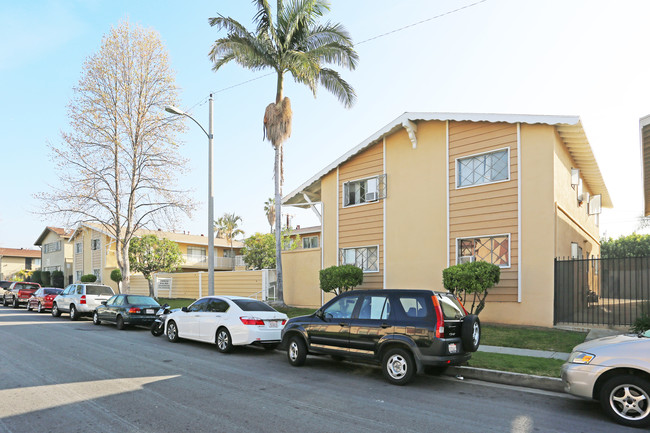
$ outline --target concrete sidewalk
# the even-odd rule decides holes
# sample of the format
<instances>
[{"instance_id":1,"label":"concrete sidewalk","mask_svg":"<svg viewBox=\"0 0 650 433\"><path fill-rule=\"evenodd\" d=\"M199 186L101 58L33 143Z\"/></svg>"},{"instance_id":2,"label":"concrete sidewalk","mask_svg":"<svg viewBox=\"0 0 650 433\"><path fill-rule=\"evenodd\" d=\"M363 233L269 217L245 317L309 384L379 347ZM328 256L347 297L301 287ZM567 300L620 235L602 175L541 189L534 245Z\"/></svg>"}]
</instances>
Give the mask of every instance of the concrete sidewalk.
<instances>
[{"instance_id":1,"label":"concrete sidewalk","mask_svg":"<svg viewBox=\"0 0 650 433\"><path fill-rule=\"evenodd\" d=\"M478 351L482 352L497 353L512 355L526 356L533 357L555 359L567 361L569 357L569 353L525 349L505 347L496 346L480 345Z\"/></svg>"}]
</instances>

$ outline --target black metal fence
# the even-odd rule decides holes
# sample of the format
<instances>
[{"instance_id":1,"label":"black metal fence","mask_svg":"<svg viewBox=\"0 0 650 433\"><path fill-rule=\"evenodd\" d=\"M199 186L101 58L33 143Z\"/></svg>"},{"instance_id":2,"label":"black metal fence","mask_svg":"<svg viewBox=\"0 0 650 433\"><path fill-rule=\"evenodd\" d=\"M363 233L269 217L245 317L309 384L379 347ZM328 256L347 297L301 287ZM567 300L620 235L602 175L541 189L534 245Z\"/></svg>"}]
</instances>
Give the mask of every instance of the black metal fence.
<instances>
[{"instance_id":1,"label":"black metal fence","mask_svg":"<svg viewBox=\"0 0 650 433\"><path fill-rule=\"evenodd\" d=\"M629 326L639 317L645 314L650 316L650 257L610 258L593 258L580 259L555 259L554 324L567 324L617 326Z\"/></svg>"}]
</instances>

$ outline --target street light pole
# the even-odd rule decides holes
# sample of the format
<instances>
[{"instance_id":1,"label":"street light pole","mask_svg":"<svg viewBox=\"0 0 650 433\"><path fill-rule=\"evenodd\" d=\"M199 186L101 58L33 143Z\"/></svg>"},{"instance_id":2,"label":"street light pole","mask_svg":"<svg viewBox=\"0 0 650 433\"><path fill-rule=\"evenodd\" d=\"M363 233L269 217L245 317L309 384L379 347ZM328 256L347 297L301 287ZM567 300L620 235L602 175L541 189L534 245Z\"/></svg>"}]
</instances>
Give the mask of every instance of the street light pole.
<instances>
[{"instance_id":1,"label":"street light pole","mask_svg":"<svg viewBox=\"0 0 650 433\"><path fill-rule=\"evenodd\" d=\"M209 141L208 174L208 230L207 234L208 238L208 295L213 296L214 294L214 209L213 178L213 95L210 93L209 102L209 131L205 130L202 125L191 116L178 108L170 105L165 106L165 111L177 115L182 115L188 117L198 125L207 136Z\"/></svg>"}]
</instances>

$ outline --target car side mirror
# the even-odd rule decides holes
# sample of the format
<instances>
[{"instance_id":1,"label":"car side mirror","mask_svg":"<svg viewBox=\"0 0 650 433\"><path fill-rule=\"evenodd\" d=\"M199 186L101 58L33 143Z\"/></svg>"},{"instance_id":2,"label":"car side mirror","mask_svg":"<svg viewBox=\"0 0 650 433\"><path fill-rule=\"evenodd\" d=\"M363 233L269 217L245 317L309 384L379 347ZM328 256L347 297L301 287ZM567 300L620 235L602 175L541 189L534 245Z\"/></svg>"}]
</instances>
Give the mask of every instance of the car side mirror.
<instances>
[{"instance_id":1,"label":"car side mirror","mask_svg":"<svg viewBox=\"0 0 650 433\"><path fill-rule=\"evenodd\" d=\"M162 307L163 309L167 309L169 308L169 304L165 303Z\"/></svg>"},{"instance_id":2,"label":"car side mirror","mask_svg":"<svg viewBox=\"0 0 650 433\"><path fill-rule=\"evenodd\" d=\"M184 312L188 312L188 308L185 306L181 308L181 311Z\"/></svg>"},{"instance_id":3,"label":"car side mirror","mask_svg":"<svg viewBox=\"0 0 650 433\"><path fill-rule=\"evenodd\" d=\"M102 306L103 305L107 305L107 301L101 301Z\"/></svg>"}]
</instances>

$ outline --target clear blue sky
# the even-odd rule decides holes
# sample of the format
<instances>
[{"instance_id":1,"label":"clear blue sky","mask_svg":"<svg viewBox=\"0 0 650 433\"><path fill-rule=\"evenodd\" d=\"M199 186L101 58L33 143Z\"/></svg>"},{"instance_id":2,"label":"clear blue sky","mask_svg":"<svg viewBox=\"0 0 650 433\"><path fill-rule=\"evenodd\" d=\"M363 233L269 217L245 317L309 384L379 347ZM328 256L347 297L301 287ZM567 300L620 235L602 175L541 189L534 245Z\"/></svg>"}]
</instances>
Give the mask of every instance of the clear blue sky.
<instances>
[{"instance_id":1,"label":"clear blue sky","mask_svg":"<svg viewBox=\"0 0 650 433\"><path fill-rule=\"evenodd\" d=\"M358 92L358 103L348 111L323 89L315 100L306 88L289 83L285 88L294 109L293 133L285 148L285 193L291 191L335 159L405 111L443 111L580 115L615 206L601 216L601 231L612 237L632 232L642 209L642 182L638 125L639 118L650 113L649 58L648 54L650 1L526 1L488 0L473 7L358 45L359 69L343 74ZM219 34L207 24L208 18L220 13L250 26L255 9L249 1L17 1L0 0L0 156L1 160L0 247L31 247L45 225L59 225L59 221L31 213L42 205L31 197L58 179L46 144L60 142L60 131L68 129L66 106L81 75L83 60L99 49L102 37L123 18L158 31L168 49L183 103L199 121L207 125L208 107L204 103L208 94L263 75L250 73L233 64L214 74L206 54ZM215 94L215 216L234 211L243 217L246 234L268 230L262 203L273 195L272 147L261 139L263 110L275 97L275 76L270 76ZM356 42L471 4L474 0L407 1L381 0L333 0L329 20L343 22ZM190 161L190 172L180 182L202 205L176 229L206 233L207 140L197 126L189 124L182 152ZM316 223L311 214L292 211L295 223L306 225Z\"/></svg>"}]
</instances>

